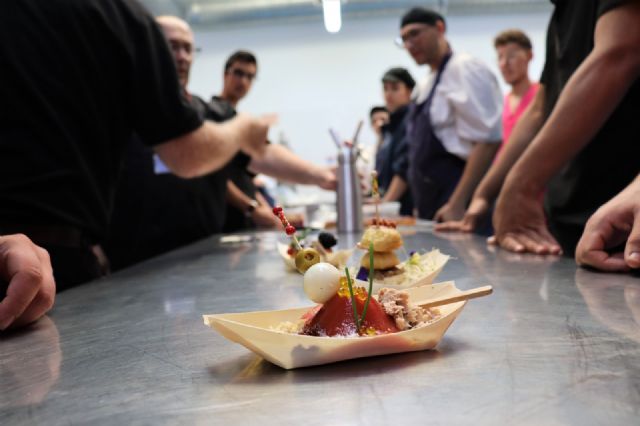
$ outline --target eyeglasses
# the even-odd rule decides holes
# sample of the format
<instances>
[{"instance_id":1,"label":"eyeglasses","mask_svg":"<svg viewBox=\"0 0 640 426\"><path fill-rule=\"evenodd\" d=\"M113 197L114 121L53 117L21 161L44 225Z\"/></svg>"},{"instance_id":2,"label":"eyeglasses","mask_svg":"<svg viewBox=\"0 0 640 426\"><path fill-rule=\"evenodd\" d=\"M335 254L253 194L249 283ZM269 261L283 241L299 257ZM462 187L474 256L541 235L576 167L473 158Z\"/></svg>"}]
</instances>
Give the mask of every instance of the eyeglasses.
<instances>
[{"instance_id":1,"label":"eyeglasses","mask_svg":"<svg viewBox=\"0 0 640 426\"><path fill-rule=\"evenodd\" d=\"M199 47L195 47L188 43L184 43L172 40L169 41L170 48L174 54L178 54L183 50L186 55L191 56L195 54L200 53L201 49Z\"/></svg>"},{"instance_id":2,"label":"eyeglasses","mask_svg":"<svg viewBox=\"0 0 640 426\"><path fill-rule=\"evenodd\" d=\"M256 78L256 74L246 72L240 69L236 68L230 71L234 77L236 77L240 79L247 78L250 82L254 80Z\"/></svg>"},{"instance_id":3,"label":"eyeglasses","mask_svg":"<svg viewBox=\"0 0 640 426\"><path fill-rule=\"evenodd\" d=\"M409 44L414 42L417 37L424 31L428 28L426 27L421 27L415 28L400 36L396 37L394 42L398 47L403 48Z\"/></svg>"}]
</instances>

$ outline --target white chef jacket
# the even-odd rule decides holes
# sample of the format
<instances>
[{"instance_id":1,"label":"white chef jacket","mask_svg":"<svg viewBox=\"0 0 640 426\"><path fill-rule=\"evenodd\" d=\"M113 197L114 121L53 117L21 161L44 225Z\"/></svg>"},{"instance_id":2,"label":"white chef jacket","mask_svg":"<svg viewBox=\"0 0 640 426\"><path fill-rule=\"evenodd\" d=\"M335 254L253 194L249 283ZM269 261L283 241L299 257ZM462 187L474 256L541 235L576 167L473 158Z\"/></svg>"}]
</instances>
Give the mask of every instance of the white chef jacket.
<instances>
[{"instance_id":1,"label":"white chef jacket","mask_svg":"<svg viewBox=\"0 0 640 426\"><path fill-rule=\"evenodd\" d=\"M472 143L500 143L502 138L502 104L503 98L496 77L483 62L465 53L453 53L449 60L434 94L430 111L432 124L435 134L440 140L446 150L464 160L468 158L472 148ZM431 70L424 80L417 84L413 95L415 102L419 105L426 99L433 85L438 70Z\"/></svg>"}]
</instances>

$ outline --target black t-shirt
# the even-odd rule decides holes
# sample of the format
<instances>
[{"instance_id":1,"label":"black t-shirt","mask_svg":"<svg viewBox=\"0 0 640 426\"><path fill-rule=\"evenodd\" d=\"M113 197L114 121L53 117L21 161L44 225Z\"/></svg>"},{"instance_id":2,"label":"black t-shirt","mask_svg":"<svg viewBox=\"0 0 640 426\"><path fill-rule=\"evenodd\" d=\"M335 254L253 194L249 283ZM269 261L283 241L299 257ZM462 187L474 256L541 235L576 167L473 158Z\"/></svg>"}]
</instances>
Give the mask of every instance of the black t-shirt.
<instances>
[{"instance_id":1,"label":"black t-shirt","mask_svg":"<svg viewBox=\"0 0 640 426\"><path fill-rule=\"evenodd\" d=\"M144 8L132 0L13 0L0 2L0 223L14 224L61 225L78 227L92 241L101 241L106 232L117 175L127 141L134 130L150 146L187 133L199 127L203 122L181 93L173 60L164 35Z\"/></svg>"},{"instance_id":2,"label":"black t-shirt","mask_svg":"<svg viewBox=\"0 0 640 426\"><path fill-rule=\"evenodd\" d=\"M640 170L640 83L636 80L616 109L590 143L580 152L551 180L547 191L546 204L552 228L559 229L563 227L574 228L572 240L564 246L575 246L575 241L588 218L597 208L615 195L633 180ZM545 86L546 101L545 110L550 114L562 90L573 73L592 50L594 45L594 32L597 20L608 11L623 4L624 0L558 0L550 22L547 39L547 58L541 81ZM565 125L574 125L570 121Z\"/></svg>"},{"instance_id":3,"label":"black t-shirt","mask_svg":"<svg viewBox=\"0 0 640 426\"><path fill-rule=\"evenodd\" d=\"M116 192L113 213L111 218L110 231L104 247L110 260L112 269L116 270L198 240L222 231L224 223L225 213L226 174L225 169L205 176L191 179L183 179L172 174L162 166L152 149L144 145L138 136L134 136L127 148L125 161ZM207 103L196 96L191 96L191 103L202 118L209 115Z\"/></svg>"},{"instance_id":4,"label":"black t-shirt","mask_svg":"<svg viewBox=\"0 0 640 426\"><path fill-rule=\"evenodd\" d=\"M233 182L242 192L254 200L257 189L253 182L254 175L247 169L251 161L251 157L242 152L238 152L236 155L226 167L227 178ZM226 216L224 228L224 232L233 232L248 228L253 227L252 221L246 217L245 213L231 204L227 203L226 208ZM214 95L208 105L209 109L207 118L220 122L233 118L237 113L228 101Z\"/></svg>"}]
</instances>

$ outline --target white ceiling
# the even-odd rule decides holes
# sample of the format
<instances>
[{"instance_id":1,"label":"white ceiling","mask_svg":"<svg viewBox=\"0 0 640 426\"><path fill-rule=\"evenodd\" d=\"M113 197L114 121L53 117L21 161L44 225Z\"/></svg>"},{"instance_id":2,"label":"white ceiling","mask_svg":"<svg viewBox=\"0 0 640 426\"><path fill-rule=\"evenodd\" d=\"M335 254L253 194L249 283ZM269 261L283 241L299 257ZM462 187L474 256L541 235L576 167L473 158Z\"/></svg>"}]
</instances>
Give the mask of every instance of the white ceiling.
<instances>
[{"instance_id":1,"label":"white ceiling","mask_svg":"<svg viewBox=\"0 0 640 426\"><path fill-rule=\"evenodd\" d=\"M235 25L241 23L313 19L318 19L322 16L321 0L140 0L155 15L167 14L179 16L196 26L214 26ZM343 0L343 15L348 16L375 16L391 12L397 14L415 5L430 7L449 14L513 12L542 11L550 9L550 0L388 0Z\"/></svg>"}]
</instances>

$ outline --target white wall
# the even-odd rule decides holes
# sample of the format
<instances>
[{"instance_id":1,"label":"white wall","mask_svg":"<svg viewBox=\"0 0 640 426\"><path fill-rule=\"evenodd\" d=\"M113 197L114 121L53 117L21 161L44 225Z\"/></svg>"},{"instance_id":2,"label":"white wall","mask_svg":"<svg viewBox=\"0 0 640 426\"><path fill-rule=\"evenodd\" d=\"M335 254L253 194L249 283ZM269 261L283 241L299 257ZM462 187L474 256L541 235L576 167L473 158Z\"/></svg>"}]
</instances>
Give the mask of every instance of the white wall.
<instances>
[{"instance_id":1,"label":"white wall","mask_svg":"<svg viewBox=\"0 0 640 426\"><path fill-rule=\"evenodd\" d=\"M304 158L325 164L335 151L327 130L331 125L346 137L351 136L359 119L367 119L369 109L373 104L383 104L380 79L385 70L393 66L403 66L410 70L416 80L426 73L426 68L417 67L405 51L396 47L392 40L398 35L398 16L385 18L344 20L342 32L328 35L321 23L298 23L276 26L257 26L217 31L196 31L196 44L203 50L196 58L191 75L190 90L206 99L221 89L223 64L232 51L242 48L255 52L259 63L258 78L246 99L240 103L239 110L256 114L276 111L280 116L280 122L270 133L271 140L277 141L281 131L285 133L295 151ZM495 34L504 29L516 27L525 31L531 38L534 45L534 57L530 69L532 78L538 79L544 60L544 43L548 14L526 14L522 15L481 15L448 17L448 37L454 50L469 52L485 61L499 77L492 41ZM368 143L373 142L373 135L366 121L360 141Z\"/></svg>"}]
</instances>

